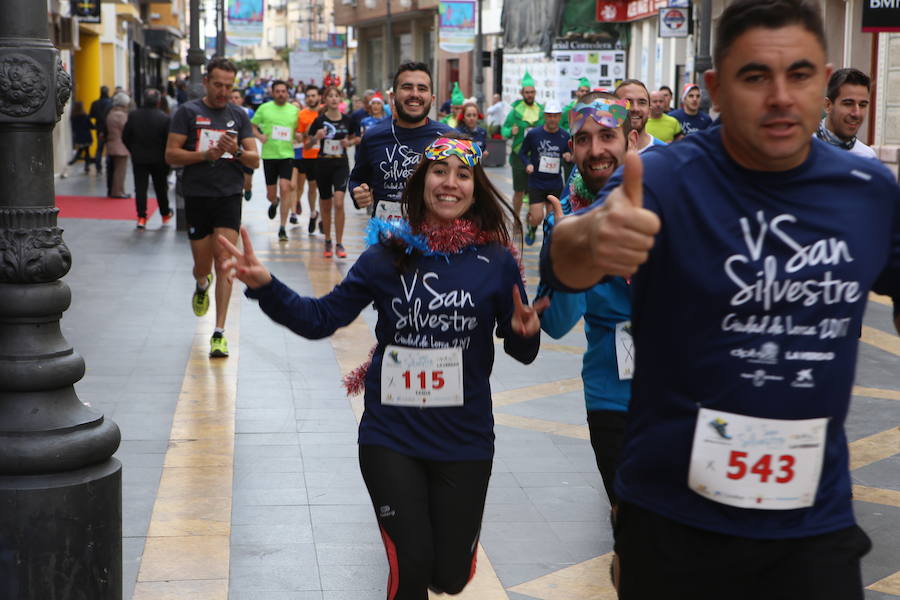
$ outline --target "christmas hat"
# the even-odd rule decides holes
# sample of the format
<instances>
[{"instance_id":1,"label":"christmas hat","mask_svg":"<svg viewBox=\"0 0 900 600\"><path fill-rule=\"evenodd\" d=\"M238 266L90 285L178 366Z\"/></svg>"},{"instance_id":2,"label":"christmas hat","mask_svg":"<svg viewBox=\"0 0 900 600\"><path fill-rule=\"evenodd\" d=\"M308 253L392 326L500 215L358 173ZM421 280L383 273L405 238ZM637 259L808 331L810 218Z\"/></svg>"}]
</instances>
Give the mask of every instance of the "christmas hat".
<instances>
[{"instance_id":1,"label":"christmas hat","mask_svg":"<svg viewBox=\"0 0 900 600\"><path fill-rule=\"evenodd\" d=\"M451 95L451 106L461 106L465 102L465 98L459 87L458 82L454 82L453 89Z\"/></svg>"},{"instance_id":2,"label":"christmas hat","mask_svg":"<svg viewBox=\"0 0 900 600\"><path fill-rule=\"evenodd\" d=\"M535 87L535 82L533 78L527 70L526 70L524 75L521 81L521 88L530 87Z\"/></svg>"}]
</instances>

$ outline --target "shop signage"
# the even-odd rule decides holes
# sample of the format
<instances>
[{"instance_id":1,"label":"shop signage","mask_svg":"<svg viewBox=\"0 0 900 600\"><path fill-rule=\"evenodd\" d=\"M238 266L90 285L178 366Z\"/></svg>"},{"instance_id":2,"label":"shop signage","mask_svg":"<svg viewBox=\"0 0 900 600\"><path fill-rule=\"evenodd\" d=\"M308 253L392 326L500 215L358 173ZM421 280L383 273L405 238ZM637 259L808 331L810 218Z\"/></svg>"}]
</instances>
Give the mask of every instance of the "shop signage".
<instances>
[{"instance_id":1,"label":"shop signage","mask_svg":"<svg viewBox=\"0 0 900 600\"><path fill-rule=\"evenodd\" d=\"M601 22L630 22L658 15L658 9L667 7L669 0L597 0L596 9L597 20Z\"/></svg>"},{"instance_id":2,"label":"shop signage","mask_svg":"<svg viewBox=\"0 0 900 600\"><path fill-rule=\"evenodd\" d=\"M862 31L871 33L884 32L900 32L900 0L863 0Z\"/></svg>"},{"instance_id":3,"label":"shop signage","mask_svg":"<svg viewBox=\"0 0 900 600\"><path fill-rule=\"evenodd\" d=\"M660 38L684 38L689 35L691 22L689 9L668 7L659 9L658 30Z\"/></svg>"},{"instance_id":4,"label":"shop signage","mask_svg":"<svg viewBox=\"0 0 900 600\"><path fill-rule=\"evenodd\" d=\"M78 16L80 22L87 23L101 23L101 17L100 0L75 0L72 4L72 16Z\"/></svg>"}]
</instances>

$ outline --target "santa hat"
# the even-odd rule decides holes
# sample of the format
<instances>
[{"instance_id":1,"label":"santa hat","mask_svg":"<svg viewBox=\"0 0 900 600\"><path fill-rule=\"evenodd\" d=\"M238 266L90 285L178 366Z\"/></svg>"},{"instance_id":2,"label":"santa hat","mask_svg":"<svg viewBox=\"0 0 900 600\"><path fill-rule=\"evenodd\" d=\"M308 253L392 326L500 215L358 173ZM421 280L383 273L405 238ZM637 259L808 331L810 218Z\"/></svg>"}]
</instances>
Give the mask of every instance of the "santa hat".
<instances>
[{"instance_id":1,"label":"santa hat","mask_svg":"<svg viewBox=\"0 0 900 600\"><path fill-rule=\"evenodd\" d=\"M684 101L686 97L691 90L696 89L700 90L699 85L695 83L686 83L683 87L681 96L681 100Z\"/></svg>"},{"instance_id":2,"label":"santa hat","mask_svg":"<svg viewBox=\"0 0 900 600\"><path fill-rule=\"evenodd\" d=\"M375 93L370 100L370 102L375 101L377 101L383 104L385 103L384 99L380 93Z\"/></svg>"}]
</instances>

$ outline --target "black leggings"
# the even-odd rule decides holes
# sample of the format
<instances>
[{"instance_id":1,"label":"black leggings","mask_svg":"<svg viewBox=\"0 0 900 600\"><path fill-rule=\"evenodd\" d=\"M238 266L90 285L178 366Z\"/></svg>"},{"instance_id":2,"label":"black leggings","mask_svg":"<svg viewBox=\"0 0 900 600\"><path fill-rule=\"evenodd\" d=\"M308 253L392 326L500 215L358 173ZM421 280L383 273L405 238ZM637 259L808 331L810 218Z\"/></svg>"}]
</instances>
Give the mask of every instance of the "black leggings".
<instances>
[{"instance_id":1,"label":"black leggings","mask_svg":"<svg viewBox=\"0 0 900 600\"><path fill-rule=\"evenodd\" d=\"M387 594L387 600L427 600L429 588L437 592L456 594L463 589L474 574L478 539L492 464L490 460L445 462L410 457L380 446L359 445L360 468L371 498L387 553L390 569Z\"/></svg>"},{"instance_id":2,"label":"black leggings","mask_svg":"<svg viewBox=\"0 0 900 600\"><path fill-rule=\"evenodd\" d=\"M626 412L609 410L587 411L590 439L594 452L596 461L610 504L615 507L617 501L613 490L616 468L623 441L626 423Z\"/></svg>"}]
</instances>

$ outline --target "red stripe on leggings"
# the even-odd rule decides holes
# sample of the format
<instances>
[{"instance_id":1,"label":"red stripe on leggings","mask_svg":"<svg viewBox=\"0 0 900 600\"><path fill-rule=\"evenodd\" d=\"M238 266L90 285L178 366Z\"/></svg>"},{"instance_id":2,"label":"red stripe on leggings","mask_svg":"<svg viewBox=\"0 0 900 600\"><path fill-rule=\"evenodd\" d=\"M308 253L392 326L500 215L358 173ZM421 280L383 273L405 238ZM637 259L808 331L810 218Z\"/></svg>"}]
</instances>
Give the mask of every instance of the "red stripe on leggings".
<instances>
[{"instance_id":1,"label":"red stripe on leggings","mask_svg":"<svg viewBox=\"0 0 900 600\"><path fill-rule=\"evenodd\" d=\"M470 573L468 578L467 583L471 581L474 577L476 572L477 554L477 542L476 547L473 553L472 557Z\"/></svg>"},{"instance_id":2,"label":"red stripe on leggings","mask_svg":"<svg viewBox=\"0 0 900 600\"><path fill-rule=\"evenodd\" d=\"M381 534L386 551L389 564L389 577L387 591L387 600L393 600L396 596L399 586L399 572L397 554L395 545L383 527L379 526ZM473 565L473 574L474 572L474 563Z\"/></svg>"}]
</instances>

